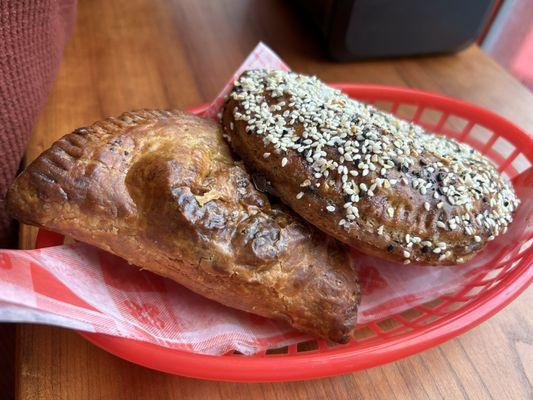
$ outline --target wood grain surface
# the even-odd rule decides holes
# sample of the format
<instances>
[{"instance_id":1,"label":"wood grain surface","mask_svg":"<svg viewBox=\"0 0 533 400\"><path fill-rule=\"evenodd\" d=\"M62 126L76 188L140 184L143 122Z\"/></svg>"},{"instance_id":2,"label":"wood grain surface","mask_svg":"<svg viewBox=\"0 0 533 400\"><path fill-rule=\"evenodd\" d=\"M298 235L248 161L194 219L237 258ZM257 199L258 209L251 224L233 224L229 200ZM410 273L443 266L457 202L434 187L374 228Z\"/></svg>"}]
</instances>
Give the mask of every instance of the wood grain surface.
<instances>
[{"instance_id":1,"label":"wood grain surface","mask_svg":"<svg viewBox=\"0 0 533 400\"><path fill-rule=\"evenodd\" d=\"M303 20L301 13L284 1L208 0L79 0L76 30L66 50L59 75L46 107L39 119L27 151L26 162L30 161L54 141L75 128L126 110L145 107L156 108L185 108L211 99L258 41L267 42L294 70L316 75L327 81L367 82L414 87L454 96L493 110L533 133L533 95L474 45L457 55L350 63L336 63L328 60L319 46L319 38ZM388 365L333 378L294 383L248 384L210 382L172 376L152 371L123 361L96 348L67 329L19 324L17 331L16 396L21 399L356 399L522 399L533 398L533 317L530 309L533 293L530 289L513 303L487 322L459 337L425 352ZM24 226L21 230L22 247L32 247L35 230Z\"/></svg>"}]
</instances>

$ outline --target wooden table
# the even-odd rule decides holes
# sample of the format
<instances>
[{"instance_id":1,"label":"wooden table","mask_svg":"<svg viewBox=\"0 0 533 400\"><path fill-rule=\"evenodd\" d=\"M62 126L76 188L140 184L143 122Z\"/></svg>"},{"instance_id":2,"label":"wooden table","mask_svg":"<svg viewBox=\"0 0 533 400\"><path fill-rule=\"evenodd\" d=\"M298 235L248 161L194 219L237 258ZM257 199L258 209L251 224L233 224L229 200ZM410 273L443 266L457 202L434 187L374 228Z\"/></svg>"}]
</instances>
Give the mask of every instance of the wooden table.
<instances>
[{"instance_id":1,"label":"wooden table","mask_svg":"<svg viewBox=\"0 0 533 400\"><path fill-rule=\"evenodd\" d=\"M533 132L533 95L475 46L453 56L350 63L335 63L326 59L318 44L318 39L293 8L282 1L115 0L79 1L77 28L66 50L60 73L47 105L41 115L28 148L26 161L30 161L54 140L75 128L106 116L141 107L184 108L211 99L236 67L259 40L264 41L282 56L294 70L317 75L327 81L353 81L415 87L455 96L491 109L508 118L528 131ZM385 366L338 377L297 383L243 384L209 382L172 376L145 369L114 357L89 344L71 331L51 327L20 325L17 332L16 393L19 399L243 399L364 398L371 399L466 398L525 399L533 396L533 318L530 305L533 300L531 288L511 305L487 322L463 335L431 350ZM32 247L34 231L23 227L21 236L24 247Z\"/></svg>"}]
</instances>

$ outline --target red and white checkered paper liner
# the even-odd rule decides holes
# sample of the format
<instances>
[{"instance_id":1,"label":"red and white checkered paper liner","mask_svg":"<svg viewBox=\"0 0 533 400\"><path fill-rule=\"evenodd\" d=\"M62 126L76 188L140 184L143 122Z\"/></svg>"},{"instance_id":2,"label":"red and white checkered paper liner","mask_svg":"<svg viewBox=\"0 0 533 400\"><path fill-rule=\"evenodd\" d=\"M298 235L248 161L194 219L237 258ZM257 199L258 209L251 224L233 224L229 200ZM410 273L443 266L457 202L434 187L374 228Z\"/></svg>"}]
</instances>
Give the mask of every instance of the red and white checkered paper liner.
<instances>
[{"instance_id":1,"label":"red and white checkered paper liner","mask_svg":"<svg viewBox=\"0 0 533 400\"><path fill-rule=\"evenodd\" d=\"M144 341L171 348L206 354L222 354L235 350L248 354L305 340L307 336L282 323L273 321L229 308L195 294L176 283L148 272L136 269L120 258L83 243L32 250L0 250L0 321L31 322L55 325L91 332L97 332ZM514 222L506 235L490 243L487 249L470 263L457 267L431 268L390 263L353 252L352 261L360 273L362 298L359 314L359 324L374 320L408 309L452 290L490 266L497 256L501 255L505 244L519 239L528 227L530 205L520 208ZM236 72L205 113L206 117L215 118L234 79L244 70L254 68L289 69L271 49L260 43Z\"/></svg>"}]
</instances>

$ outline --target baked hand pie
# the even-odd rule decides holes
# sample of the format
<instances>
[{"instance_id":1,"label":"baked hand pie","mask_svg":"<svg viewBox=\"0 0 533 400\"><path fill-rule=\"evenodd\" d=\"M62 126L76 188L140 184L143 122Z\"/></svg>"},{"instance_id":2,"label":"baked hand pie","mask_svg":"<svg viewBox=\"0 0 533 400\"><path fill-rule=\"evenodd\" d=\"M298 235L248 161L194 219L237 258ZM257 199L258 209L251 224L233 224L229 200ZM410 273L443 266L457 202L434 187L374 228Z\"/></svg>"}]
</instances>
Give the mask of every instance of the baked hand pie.
<instances>
[{"instance_id":1,"label":"baked hand pie","mask_svg":"<svg viewBox=\"0 0 533 400\"><path fill-rule=\"evenodd\" d=\"M505 231L519 202L511 186L506 183L489 160L469 146L448 138L426 132L419 126L352 99L315 78L291 72L258 70L251 70L240 75L222 109L223 130L232 147L250 170L263 175L283 201L307 221L341 241L370 255L401 262L433 265L461 263L474 256L486 243Z\"/></svg>"},{"instance_id":2,"label":"baked hand pie","mask_svg":"<svg viewBox=\"0 0 533 400\"><path fill-rule=\"evenodd\" d=\"M358 278L355 270L351 267L346 249L334 239L327 238L282 206L271 204L266 196L254 188L249 176L240 163L234 161L217 125L201 118L179 111L143 111L131 112L78 129L56 142L33 162L16 180L9 192L7 200L9 212L20 221L59 232L111 252L142 268L171 279L204 296L231 307L268 317L287 321L299 330L337 342L347 342L353 334L359 300Z\"/></svg>"}]
</instances>

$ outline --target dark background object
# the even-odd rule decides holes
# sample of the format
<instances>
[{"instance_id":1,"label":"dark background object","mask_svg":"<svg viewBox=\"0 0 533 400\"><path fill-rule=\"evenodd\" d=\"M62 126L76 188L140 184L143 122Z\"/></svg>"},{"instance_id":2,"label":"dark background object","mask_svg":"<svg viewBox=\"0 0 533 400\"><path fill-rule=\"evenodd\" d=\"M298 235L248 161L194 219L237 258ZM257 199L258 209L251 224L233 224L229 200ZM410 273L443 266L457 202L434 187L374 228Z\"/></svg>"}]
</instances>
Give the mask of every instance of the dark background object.
<instances>
[{"instance_id":1,"label":"dark background object","mask_svg":"<svg viewBox=\"0 0 533 400\"><path fill-rule=\"evenodd\" d=\"M339 60L349 60L455 52L464 48L476 40L480 34L495 4L495 0L295 0L297 5L322 33L330 56Z\"/></svg>"}]
</instances>

